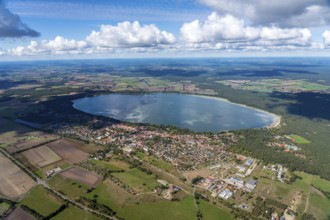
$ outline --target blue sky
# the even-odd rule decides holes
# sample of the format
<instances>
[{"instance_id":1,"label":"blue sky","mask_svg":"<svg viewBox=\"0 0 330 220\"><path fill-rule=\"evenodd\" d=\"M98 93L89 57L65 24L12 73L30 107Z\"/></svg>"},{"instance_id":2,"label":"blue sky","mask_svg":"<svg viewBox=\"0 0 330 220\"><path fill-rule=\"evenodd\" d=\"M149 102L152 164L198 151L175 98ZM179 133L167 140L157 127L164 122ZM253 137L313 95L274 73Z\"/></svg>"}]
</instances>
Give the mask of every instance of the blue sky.
<instances>
[{"instance_id":1,"label":"blue sky","mask_svg":"<svg viewBox=\"0 0 330 220\"><path fill-rule=\"evenodd\" d=\"M328 55L330 47L330 4L328 0L279 0L271 2L267 0L133 0L126 1L118 0L56 0L12 0L8 1L0 0L0 60L14 59L39 59L121 57L187 56L274 55Z\"/></svg>"}]
</instances>

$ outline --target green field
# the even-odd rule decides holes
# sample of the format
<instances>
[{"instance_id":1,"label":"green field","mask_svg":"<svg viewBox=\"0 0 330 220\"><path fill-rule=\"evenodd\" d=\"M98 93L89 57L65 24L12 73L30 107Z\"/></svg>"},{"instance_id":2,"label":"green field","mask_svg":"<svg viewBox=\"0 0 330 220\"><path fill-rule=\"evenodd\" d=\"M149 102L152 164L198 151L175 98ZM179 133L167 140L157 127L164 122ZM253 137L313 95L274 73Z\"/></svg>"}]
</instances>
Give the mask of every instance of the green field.
<instances>
[{"instance_id":1,"label":"green field","mask_svg":"<svg viewBox=\"0 0 330 220\"><path fill-rule=\"evenodd\" d=\"M295 143L300 144L308 144L312 143L308 140L298 135L290 135L290 136L294 141Z\"/></svg>"},{"instance_id":2,"label":"green field","mask_svg":"<svg viewBox=\"0 0 330 220\"><path fill-rule=\"evenodd\" d=\"M136 155L139 158L161 169L167 172L171 173L176 176L180 178L181 177L182 177L177 171L176 167L172 164L163 160L161 160L154 156L148 156L141 152L137 152Z\"/></svg>"},{"instance_id":3,"label":"green field","mask_svg":"<svg viewBox=\"0 0 330 220\"><path fill-rule=\"evenodd\" d=\"M309 197L310 201L311 204L308 209L308 212L313 214L316 219L324 220L328 220L330 216L330 208L329 210L330 204L330 200L321 195L317 193L311 193L310 198Z\"/></svg>"},{"instance_id":4,"label":"green field","mask_svg":"<svg viewBox=\"0 0 330 220\"><path fill-rule=\"evenodd\" d=\"M5 202L0 202L0 216L1 216L11 207L10 204L9 204Z\"/></svg>"},{"instance_id":5,"label":"green field","mask_svg":"<svg viewBox=\"0 0 330 220\"><path fill-rule=\"evenodd\" d=\"M119 179L133 188L139 191L151 191L156 187L160 185L157 181L156 176L153 174L149 175L136 168L134 168L122 173L114 173L113 175Z\"/></svg>"},{"instance_id":6,"label":"green field","mask_svg":"<svg viewBox=\"0 0 330 220\"><path fill-rule=\"evenodd\" d=\"M275 91L280 92L284 92L307 91L324 91L329 92L330 88L330 86L299 79L300 80L286 79L287 80L279 79L262 79L260 80L250 80L242 82L236 81L236 82L224 80L225 81L217 81L215 82L230 86L234 88L251 91L270 93Z\"/></svg>"},{"instance_id":7,"label":"green field","mask_svg":"<svg viewBox=\"0 0 330 220\"><path fill-rule=\"evenodd\" d=\"M130 194L110 181L111 180L107 180L102 183L93 191L86 196L90 199L96 198L98 203L106 205L117 212L117 215L126 219L126 220L151 219L167 220L168 219L195 219L196 214L192 196L187 197L179 202L172 202L161 198L155 195L156 194L134 195Z\"/></svg>"},{"instance_id":8,"label":"green field","mask_svg":"<svg viewBox=\"0 0 330 220\"><path fill-rule=\"evenodd\" d=\"M52 195L48 193L48 191L42 186L40 185L36 187L22 200L21 204L26 206L34 210L40 214L44 216L47 216L57 210L61 205L62 204L60 200Z\"/></svg>"},{"instance_id":9,"label":"green field","mask_svg":"<svg viewBox=\"0 0 330 220\"><path fill-rule=\"evenodd\" d=\"M68 179L64 178L58 174L51 178L51 179L48 183L49 185L61 193L68 196L72 198L78 198L85 195L87 190L89 189L89 187L81 183Z\"/></svg>"},{"instance_id":10,"label":"green field","mask_svg":"<svg viewBox=\"0 0 330 220\"><path fill-rule=\"evenodd\" d=\"M205 220L216 220L220 219L227 220L234 220L234 218L228 213L213 205L203 200L199 200L199 208L202 214L202 219Z\"/></svg>"},{"instance_id":11,"label":"green field","mask_svg":"<svg viewBox=\"0 0 330 220\"><path fill-rule=\"evenodd\" d=\"M112 208L112 209L117 211L121 210L121 203L122 203L126 202L122 199L125 198L129 198L130 194L125 191L108 180L107 181L100 183L98 187L86 196L88 199L92 199L97 198L97 202L101 204L107 205L107 206Z\"/></svg>"},{"instance_id":12,"label":"green field","mask_svg":"<svg viewBox=\"0 0 330 220\"><path fill-rule=\"evenodd\" d=\"M75 207L71 206L67 208L65 210L61 212L53 218L51 219L56 220L72 220L76 219L83 220L96 220L101 219L87 212Z\"/></svg>"},{"instance_id":13,"label":"green field","mask_svg":"<svg viewBox=\"0 0 330 220\"><path fill-rule=\"evenodd\" d=\"M111 171L115 171L114 172L123 170L123 169L117 166L111 164L111 163L104 161L92 159L88 161L100 167L105 168Z\"/></svg>"},{"instance_id":14,"label":"green field","mask_svg":"<svg viewBox=\"0 0 330 220\"><path fill-rule=\"evenodd\" d=\"M125 208L126 212L125 213L124 218L128 220L144 220L148 219L167 220L172 219L189 220L196 219L196 212L192 196L189 196L181 201L177 202L166 201L153 203L148 203L129 206Z\"/></svg>"},{"instance_id":15,"label":"green field","mask_svg":"<svg viewBox=\"0 0 330 220\"><path fill-rule=\"evenodd\" d=\"M313 176L312 185L321 190L326 192L330 192L330 181L329 181L322 179L318 176Z\"/></svg>"}]
</instances>

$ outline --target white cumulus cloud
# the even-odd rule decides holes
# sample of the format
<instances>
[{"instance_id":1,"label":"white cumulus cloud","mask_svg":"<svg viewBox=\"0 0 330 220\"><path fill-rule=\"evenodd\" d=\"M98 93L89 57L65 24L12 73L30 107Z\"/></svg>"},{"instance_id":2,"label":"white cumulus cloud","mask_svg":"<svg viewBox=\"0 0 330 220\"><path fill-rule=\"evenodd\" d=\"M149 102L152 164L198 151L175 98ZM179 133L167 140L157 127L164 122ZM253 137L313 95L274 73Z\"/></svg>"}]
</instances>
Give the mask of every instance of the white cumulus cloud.
<instances>
[{"instance_id":1,"label":"white cumulus cloud","mask_svg":"<svg viewBox=\"0 0 330 220\"><path fill-rule=\"evenodd\" d=\"M228 13L237 17L247 19L255 25L267 25L274 24L279 26L294 27L322 26L330 23L330 4L328 0L278 0L274 1L260 0L200 0L198 1L212 8L218 12L224 14Z\"/></svg>"},{"instance_id":2,"label":"white cumulus cloud","mask_svg":"<svg viewBox=\"0 0 330 220\"><path fill-rule=\"evenodd\" d=\"M86 39L89 43L97 47L115 47L151 47L161 45L173 44L177 41L174 35L165 31L161 31L157 26L152 24L146 25L141 26L137 21L132 22L124 21L126 22L119 23L115 26L109 25L101 25L100 30L98 31L93 31Z\"/></svg>"},{"instance_id":3,"label":"white cumulus cloud","mask_svg":"<svg viewBox=\"0 0 330 220\"><path fill-rule=\"evenodd\" d=\"M205 22L201 22L198 20L193 21L189 23L184 23L181 29L182 38L186 41L190 43L214 42L225 41L237 41L254 40L258 38L259 32L257 28L250 27L246 27L243 20L240 20L230 15L226 15L221 17L215 12L209 15Z\"/></svg>"},{"instance_id":4,"label":"white cumulus cloud","mask_svg":"<svg viewBox=\"0 0 330 220\"><path fill-rule=\"evenodd\" d=\"M329 47L330 45L330 31L329 30L325 30L327 31L324 31L323 36L322 34L324 45L324 46Z\"/></svg>"},{"instance_id":5,"label":"white cumulus cloud","mask_svg":"<svg viewBox=\"0 0 330 220\"><path fill-rule=\"evenodd\" d=\"M245 44L251 46L251 44L255 45L276 46L290 45L301 46L306 46L310 45L312 35L309 29L305 28L280 28L276 26L257 27L247 26L244 21L244 20L236 18L231 15L220 16L214 12L203 22L196 20L189 23L185 23L181 28L181 36L184 41L189 44L201 44L203 43L215 45L219 43L236 43L241 42L241 44Z\"/></svg>"},{"instance_id":6,"label":"white cumulus cloud","mask_svg":"<svg viewBox=\"0 0 330 220\"><path fill-rule=\"evenodd\" d=\"M43 40L39 42L35 41L31 41L29 45L25 47L21 46L19 46L10 50L9 49L9 54L18 56L27 55L49 54L77 54L86 52L86 51L89 47L86 41L77 41L72 39L70 40L65 38L61 36L57 36L54 40Z\"/></svg>"}]
</instances>

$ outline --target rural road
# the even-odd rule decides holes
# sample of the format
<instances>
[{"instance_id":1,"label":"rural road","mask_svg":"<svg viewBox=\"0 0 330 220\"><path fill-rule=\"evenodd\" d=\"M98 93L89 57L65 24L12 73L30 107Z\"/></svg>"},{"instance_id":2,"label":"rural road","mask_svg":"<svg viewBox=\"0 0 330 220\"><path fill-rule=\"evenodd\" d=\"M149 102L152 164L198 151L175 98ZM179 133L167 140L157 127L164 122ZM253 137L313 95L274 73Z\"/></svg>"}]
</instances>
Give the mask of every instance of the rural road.
<instances>
[{"instance_id":1,"label":"rural road","mask_svg":"<svg viewBox=\"0 0 330 220\"><path fill-rule=\"evenodd\" d=\"M28 169L26 167L10 154L3 149L0 148L0 152L8 158L14 163L21 169L24 168L23 172L28 172L31 177L36 180L37 184L38 185L42 185L64 201L69 203L79 208L89 212L93 214L95 214L111 220L118 220L118 218L111 216L105 214L98 211L94 210L75 201L56 191L49 186L46 181L43 180L38 177Z\"/></svg>"}]
</instances>

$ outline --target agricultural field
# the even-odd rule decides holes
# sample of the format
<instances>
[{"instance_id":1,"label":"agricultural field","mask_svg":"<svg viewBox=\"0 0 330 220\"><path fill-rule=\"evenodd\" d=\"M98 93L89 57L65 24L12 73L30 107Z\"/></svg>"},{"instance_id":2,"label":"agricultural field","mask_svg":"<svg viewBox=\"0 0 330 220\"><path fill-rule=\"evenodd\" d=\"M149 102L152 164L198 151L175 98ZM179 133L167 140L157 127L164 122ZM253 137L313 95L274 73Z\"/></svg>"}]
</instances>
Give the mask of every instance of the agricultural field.
<instances>
[{"instance_id":1,"label":"agricultural field","mask_svg":"<svg viewBox=\"0 0 330 220\"><path fill-rule=\"evenodd\" d=\"M221 219L230 220L234 220L234 218L227 212L207 202L203 200L199 200L199 210L201 211L202 217L203 220L216 220Z\"/></svg>"},{"instance_id":2,"label":"agricultural field","mask_svg":"<svg viewBox=\"0 0 330 220\"><path fill-rule=\"evenodd\" d=\"M6 219L7 220L37 220L36 218L29 213L20 208L16 208Z\"/></svg>"},{"instance_id":3,"label":"agricultural field","mask_svg":"<svg viewBox=\"0 0 330 220\"><path fill-rule=\"evenodd\" d=\"M101 219L87 212L75 207L71 206L70 206L64 210L54 217L53 216L52 220L72 220L76 219L83 220L99 220Z\"/></svg>"},{"instance_id":4,"label":"agricultural field","mask_svg":"<svg viewBox=\"0 0 330 220\"><path fill-rule=\"evenodd\" d=\"M31 178L12 162L1 153L0 154L0 168L1 166L0 173L0 194L4 195L5 197L14 198L18 197L27 192L35 185L35 182Z\"/></svg>"},{"instance_id":5,"label":"agricultural field","mask_svg":"<svg viewBox=\"0 0 330 220\"><path fill-rule=\"evenodd\" d=\"M84 142L72 139L64 139L66 143L71 145L77 149L89 154L91 154L97 152L99 150L103 150L104 148L104 146L101 146L93 143L85 144Z\"/></svg>"},{"instance_id":6,"label":"agricultural field","mask_svg":"<svg viewBox=\"0 0 330 220\"><path fill-rule=\"evenodd\" d=\"M106 205L110 207L117 212L117 215L124 218L128 220L144 219L181 219L196 219L196 212L192 196L186 197L183 200L174 202L163 199L159 196L150 194L146 195L141 194L135 196L127 192L109 180L105 180L104 182L99 185L96 189L86 196L91 199L96 198L98 203Z\"/></svg>"},{"instance_id":7,"label":"agricultural field","mask_svg":"<svg viewBox=\"0 0 330 220\"><path fill-rule=\"evenodd\" d=\"M139 196L135 196L129 193L108 179L107 179L100 183L99 185L96 189L86 195L87 198L92 199L96 198L96 199L98 203L106 205L110 207L121 214L125 212L123 208L126 205L132 205L136 203L137 202L141 202L141 200Z\"/></svg>"},{"instance_id":8,"label":"agricultural field","mask_svg":"<svg viewBox=\"0 0 330 220\"><path fill-rule=\"evenodd\" d=\"M131 187L140 192L152 191L154 188L160 185L157 181L156 176L153 174L149 175L136 168L134 168L121 173L114 173L113 175L119 179L123 182L127 184Z\"/></svg>"},{"instance_id":9,"label":"agricultural field","mask_svg":"<svg viewBox=\"0 0 330 220\"><path fill-rule=\"evenodd\" d=\"M0 218L2 216L10 209L11 205L4 201L1 202L0 200Z\"/></svg>"},{"instance_id":10,"label":"agricultural field","mask_svg":"<svg viewBox=\"0 0 330 220\"><path fill-rule=\"evenodd\" d=\"M38 213L45 217L54 212L60 207L63 202L53 195L46 190L43 186L39 185L32 190L21 202L21 204L26 206L32 209Z\"/></svg>"},{"instance_id":11,"label":"agricultural field","mask_svg":"<svg viewBox=\"0 0 330 220\"><path fill-rule=\"evenodd\" d=\"M290 92L294 93L301 92L325 92L330 93L330 86L317 83L311 82L301 79L297 80L289 79L262 79L260 80L232 80L216 81L219 83L230 86L235 89L239 89L251 91L272 93L270 92Z\"/></svg>"},{"instance_id":12,"label":"agricultural field","mask_svg":"<svg viewBox=\"0 0 330 220\"><path fill-rule=\"evenodd\" d=\"M170 82L166 80L159 79L151 77L114 77L113 80L113 90L116 91L136 90L147 91L151 89L162 89L164 92L166 89L170 89L172 91L181 91L183 87L181 82Z\"/></svg>"},{"instance_id":13,"label":"agricultural field","mask_svg":"<svg viewBox=\"0 0 330 220\"><path fill-rule=\"evenodd\" d=\"M21 125L15 122L6 119L0 118L0 147L5 147L9 153L13 153L24 150L43 143L53 140L57 139L57 137L53 135L47 134L43 132L37 131Z\"/></svg>"},{"instance_id":14,"label":"agricultural field","mask_svg":"<svg viewBox=\"0 0 330 220\"><path fill-rule=\"evenodd\" d=\"M84 184L94 188L95 187L96 187L101 180L102 177L97 174L78 167L73 167L60 173L60 175L64 177Z\"/></svg>"},{"instance_id":15,"label":"agricultural field","mask_svg":"<svg viewBox=\"0 0 330 220\"><path fill-rule=\"evenodd\" d=\"M24 166L30 170L40 178L46 178L46 172L52 169L59 167L62 169L68 168L72 164L69 164L63 160L62 159L58 161L45 166L40 168L36 165L32 163L23 155L24 151L21 153L15 154L15 158L21 162ZM46 146L45 144L44 146Z\"/></svg>"},{"instance_id":16,"label":"agricultural field","mask_svg":"<svg viewBox=\"0 0 330 220\"><path fill-rule=\"evenodd\" d=\"M48 181L48 183L52 188L65 195L69 197L75 199L84 196L90 188L90 187L86 185L79 182L75 181L62 177L62 175L58 174L54 176Z\"/></svg>"},{"instance_id":17,"label":"agricultural field","mask_svg":"<svg viewBox=\"0 0 330 220\"><path fill-rule=\"evenodd\" d=\"M44 146L39 147L27 150L27 151L22 152L22 155L27 158L28 161L34 165L40 168L44 167L59 161L63 159L59 157L59 156L48 147L44 145Z\"/></svg>"},{"instance_id":18,"label":"agricultural field","mask_svg":"<svg viewBox=\"0 0 330 220\"><path fill-rule=\"evenodd\" d=\"M82 162L88 159L89 158L89 154L82 151L76 148L68 141L64 139L60 139L60 140L55 141L48 144L46 145L51 149L64 160L72 164L77 164Z\"/></svg>"}]
</instances>

